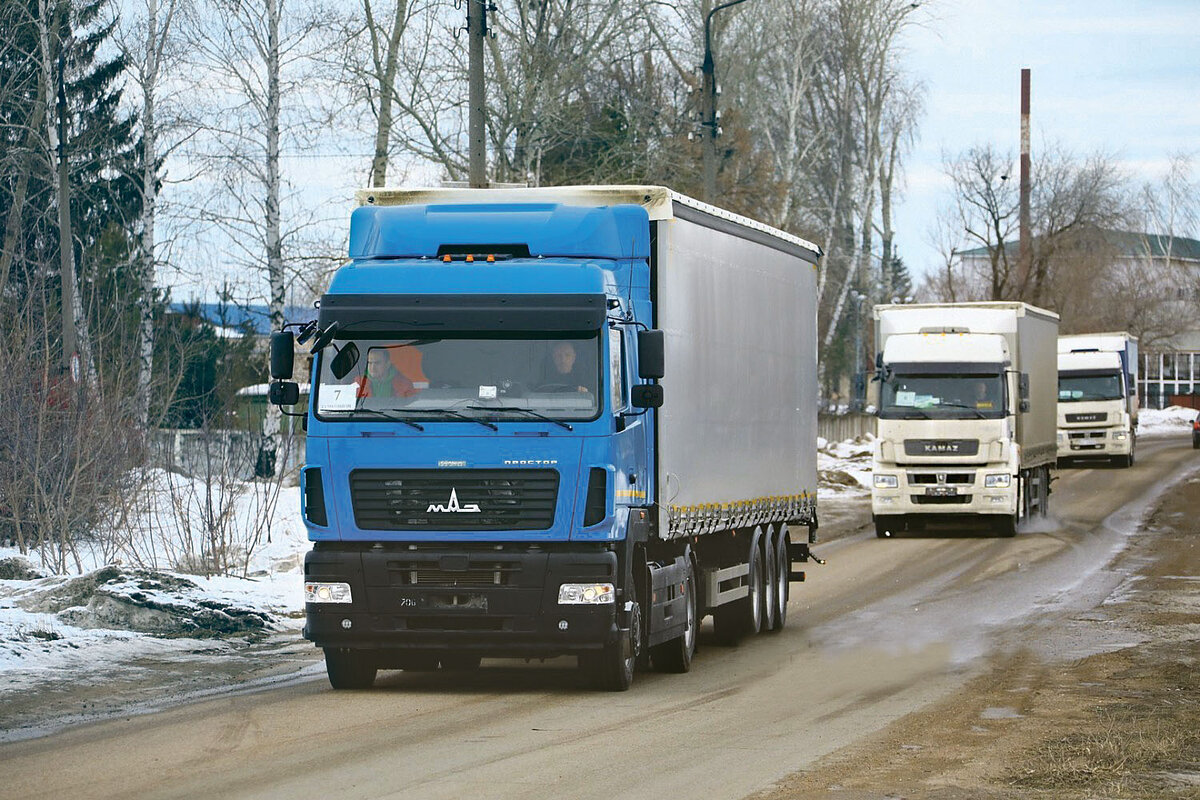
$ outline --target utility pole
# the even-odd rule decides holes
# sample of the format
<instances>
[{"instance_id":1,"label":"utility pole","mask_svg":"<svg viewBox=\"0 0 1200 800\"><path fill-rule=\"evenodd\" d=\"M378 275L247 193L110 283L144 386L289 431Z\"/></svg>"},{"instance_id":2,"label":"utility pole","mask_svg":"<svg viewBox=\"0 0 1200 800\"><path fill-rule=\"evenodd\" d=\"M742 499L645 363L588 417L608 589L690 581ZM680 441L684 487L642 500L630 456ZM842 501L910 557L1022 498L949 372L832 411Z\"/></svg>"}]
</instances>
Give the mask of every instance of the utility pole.
<instances>
[{"instance_id":1,"label":"utility pole","mask_svg":"<svg viewBox=\"0 0 1200 800\"><path fill-rule=\"evenodd\" d=\"M715 75L715 67L711 43L711 24L713 16L719 11L742 3L746 0L733 0L706 11L704 19L704 42L705 50L702 68L702 118L701 127L703 142L703 180L704 202L715 203L717 198L716 176L717 168L717 158L716 141L720 131L716 102L718 92ZM711 0L705 0L702 11L707 8Z\"/></svg>"},{"instance_id":2,"label":"utility pole","mask_svg":"<svg viewBox=\"0 0 1200 800\"><path fill-rule=\"evenodd\" d=\"M63 369L77 385L82 375L75 316L76 299L75 295L76 283L69 197L69 178L66 147L67 129L66 123L65 72L65 41L60 46L57 81L57 113L58 138L57 147L58 213L60 232L61 313L63 325Z\"/></svg>"},{"instance_id":3,"label":"utility pole","mask_svg":"<svg viewBox=\"0 0 1200 800\"><path fill-rule=\"evenodd\" d=\"M467 0L469 52L469 185L473 188L486 188L488 184L486 173L485 114L484 60L484 42L487 35L487 12L492 8L487 0Z\"/></svg>"},{"instance_id":4,"label":"utility pole","mask_svg":"<svg viewBox=\"0 0 1200 800\"><path fill-rule=\"evenodd\" d=\"M1024 67L1021 71L1021 136L1019 206L1019 244L1018 261L1019 291L1023 294L1028 282L1031 266L1031 218L1030 207L1031 185L1030 128L1030 84L1031 70Z\"/></svg>"}]
</instances>

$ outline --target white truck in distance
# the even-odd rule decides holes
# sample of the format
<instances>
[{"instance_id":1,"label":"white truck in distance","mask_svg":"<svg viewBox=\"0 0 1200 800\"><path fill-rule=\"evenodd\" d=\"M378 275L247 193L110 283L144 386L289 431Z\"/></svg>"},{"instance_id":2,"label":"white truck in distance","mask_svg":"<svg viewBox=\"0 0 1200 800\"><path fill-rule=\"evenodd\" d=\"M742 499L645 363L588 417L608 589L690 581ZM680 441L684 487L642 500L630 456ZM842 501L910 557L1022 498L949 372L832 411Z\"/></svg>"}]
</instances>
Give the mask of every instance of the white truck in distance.
<instances>
[{"instance_id":1,"label":"white truck in distance","mask_svg":"<svg viewBox=\"0 0 1200 800\"><path fill-rule=\"evenodd\" d=\"M1058 341L1058 459L1086 458L1111 459L1121 466L1130 467L1134 463L1139 402L1137 394L1138 339L1124 332L1061 336Z\"/></svg>"},{"instance_id":2,"label":"white truck in distance","mask_svg":"<svg viewBox=\"0 0 1200 800\"><path fill-rule=\"evenodd\" d=\"M1052 467L1056 464L1055 423L1057 314L1020 303L989 303L883 305L874 307L877 378L880 383L877 440L873 459L872 512L878 537L924 527L987 527L1005 536L1014 536L1019 519L1033 513L1046 514Z\"/></svg>"}]
</instances>

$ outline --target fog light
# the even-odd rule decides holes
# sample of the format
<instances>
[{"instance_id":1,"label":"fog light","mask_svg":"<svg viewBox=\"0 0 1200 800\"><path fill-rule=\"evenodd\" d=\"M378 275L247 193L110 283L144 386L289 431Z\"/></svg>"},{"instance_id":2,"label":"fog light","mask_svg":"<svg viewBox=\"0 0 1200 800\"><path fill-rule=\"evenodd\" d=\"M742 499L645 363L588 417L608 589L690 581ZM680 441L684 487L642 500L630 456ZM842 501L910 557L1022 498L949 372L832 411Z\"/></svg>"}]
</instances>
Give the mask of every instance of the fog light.
<instances>
[{"instance_id":1,"label":"fog light","mask_svg":"<svg viewBox=\"0 0 1200 800\"><path fill-rule=\"evenodd\" d=\"M889 505L895 503L895 498L886 496L876 497L875 502L881 505Z\"/></svg>"},{"instance_id":2,"label":"fog light","mask_svg":"<svg viewBox=\"0 0 1200 800\"><path fill-rule=\"evenodd\" d=\"M558 624L558 629L561 631L567 631L569 627L569 624L567 620L560 620Z\"/></svg>"},{"instance_id":3,"label":"fog light","mask_svg":"<svg viewBox=\"0 0 1200 800\"><path fill-rule=\"evenodd\" d=\"M1122 441L1128 439L1128 433L1125 431L1114 431L1112 434L1112 439Z\"/></svg>"},{"instance_id":4,"label":"fog light","mask_svg":"<svg viewBox=\"0 0 1200 800\"><path fill-rule=\"evenodd\" d=\"M351 586L347 583L333 582L329 583L321 582L305 582L305 603L322 604L347 604L352 603Z\"/></svg>"},{"instance_id":5,"label":"fog light","mask_svg":"<svg viewBox=\"0 0 1200 800\"><path fill-rule=\"evenodd\" d=\"M615 604L615 589L612 583L599 583L577 584L561 584L558 599L558 604Z\"/></svg>"},{"instance_id":6,"label":"fog light","mask_svg":"<svg viewBox=\"0 0 1200 800\"><path fill-rule=\"evenodd\" d=\"M898 488L898 478L896 475L876 474L873 477L873 485L877 488Z\"/></svg>"},{"instance_id":7,"label":"fog light","mask_svg":"<svg viewBox=\"0 0 1200 800\"><path fill-rule=\"evenodd\" d=\"M1005 473L1000 474L992 474L986 475L984 484L985 488L1008 488L1011 484L1011 475Z\"/></svg>"}]
</instances>

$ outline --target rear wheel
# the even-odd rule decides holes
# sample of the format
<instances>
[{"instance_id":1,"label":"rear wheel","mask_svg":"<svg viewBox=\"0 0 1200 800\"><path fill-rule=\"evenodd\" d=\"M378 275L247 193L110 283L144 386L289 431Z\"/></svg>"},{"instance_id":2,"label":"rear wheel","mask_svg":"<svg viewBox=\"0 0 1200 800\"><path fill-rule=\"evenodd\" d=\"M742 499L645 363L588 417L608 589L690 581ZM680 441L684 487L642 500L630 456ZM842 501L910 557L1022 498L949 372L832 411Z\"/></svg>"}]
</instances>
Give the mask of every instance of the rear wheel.
<instances>
[{"instance_id":1,"label":"rear wheel","mask_svg":"<svg viewBox=\"0 0 1200 800\"><path fill-rule=\"evenodd\" d=\"M775 547L776 557L775 561L776 589L775 597L776 606L772 631L780 631L785 627L787 612L787 606L790 594L790 569L789 536L787 526L781 525Z\"/></svg>"},{"instance_id":2,"label":"rear wheel","mask_svg":"<svg viewBox=\"0 0 1200 800\"><path fill-rule=\"evenodd\" d=\"M377 667L373 656L370 652L338 648L324 648L328 679L333 689L340 690L368 689L373 685L377 672Z\"/></svg>"},{"instance_id":3,"label":"rear wheel","mask_svg":"<svg viewBox=\"0 0 1200 800\"><path fill-rule=\"evenodd\" d=\"M779 588L778 576L776 568L776 561L777 555L773 527L769 526L760 539L763 558L762 605L762 618L760 626L761 631L773 630L775 626L775 618L777 610L777 599Z\"/></svg>"},{"instance_id":4,"label":"rear wheel","mask_svg":"<svg viewBox=\"0 0 1200 800\"><path fill-rule=\"evenodd\" d=\"M698 619L694 569L690 558L688 558L684 583L684 593L686 600L686 628L681 636L651 648L651 656L655 669L663 672L684 673L689 672L696 647L696 633L698 625Z\"/></svg>"}]
</instances>

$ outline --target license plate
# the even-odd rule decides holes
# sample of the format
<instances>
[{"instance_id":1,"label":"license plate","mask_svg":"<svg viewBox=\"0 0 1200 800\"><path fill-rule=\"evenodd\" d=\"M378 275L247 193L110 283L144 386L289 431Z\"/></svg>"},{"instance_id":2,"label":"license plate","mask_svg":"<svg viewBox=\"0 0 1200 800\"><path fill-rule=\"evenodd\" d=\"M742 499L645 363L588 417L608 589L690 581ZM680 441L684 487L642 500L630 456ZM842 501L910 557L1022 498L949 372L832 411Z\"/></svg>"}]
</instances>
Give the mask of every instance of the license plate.
<instances>
[{"instance_id":1,"label":"license plate","mask_svg":"<svg viewBox=\"0 0 1200 800\"><path fill-rule=\"evenodd\" d=\"M1078 446L1083 447L1094 447L1102 444L1101 441L1093 439L1078 439L1073 442Z\"/></svg>"},{"instance_id":2,"label":"license plate","mask_svg":"<svg viewBox=\"0 0 1200 800\"><path fill-rule=\"evenodd\" d=\"M432 595L427 598L426 608L443 611L452 610L486 612L488 608L487 596L478 594L460 594L456 595Z\"/></svg>"},{"instance_id":3,"label":"license plate","mask_svg":"<svg viewBox=\"0 0 1200 800\"><path fill-rule=\"evenodd\" d=\"M946 487L928 487L926 490L926 496L937 496L941 497L952 496L957 496L957 488L948 486Z\"/></svg>"}]
</instances>

